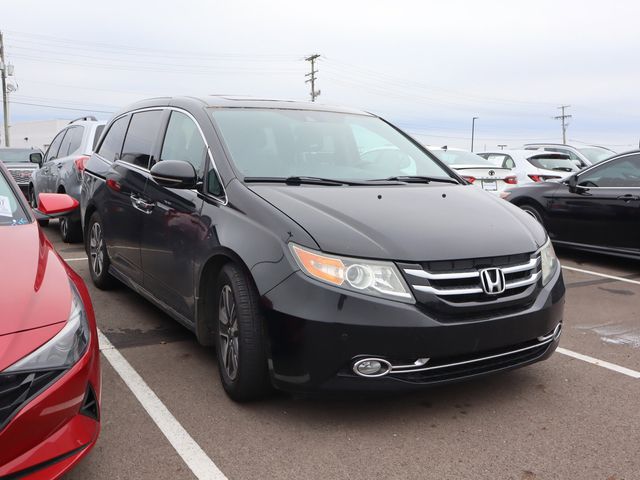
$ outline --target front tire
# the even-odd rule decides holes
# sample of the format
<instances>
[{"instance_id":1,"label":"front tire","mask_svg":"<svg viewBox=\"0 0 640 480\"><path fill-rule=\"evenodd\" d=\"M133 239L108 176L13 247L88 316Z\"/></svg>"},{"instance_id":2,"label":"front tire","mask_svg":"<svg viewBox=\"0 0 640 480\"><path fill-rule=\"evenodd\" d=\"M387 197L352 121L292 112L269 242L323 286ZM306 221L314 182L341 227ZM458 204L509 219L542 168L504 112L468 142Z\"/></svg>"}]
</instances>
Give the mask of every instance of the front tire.
<instances>
[{"instance_id":1,"label":"front tire","mask_svg":"<svg viewBox=\"0 0 640 480\"><path fill-rule=\"evenodd\" d=\"M70 219L69 217L61 217L59 221L59 226L62 239L65 243L79 243L82 239L82 229L80 221Z\"/></svg>"},{"instance_id":2,"label":"front tire","mask_svg":"<svg viewBox=\"0 0 640 480\"><path fill-rule=\"evenodd\" d=\"M110 261L104 239L104 232L100 217L98 212L94 212L90 218L87 229L87 234L85 240L85 246L88 256L90 274L93 282L99 289L106 290L113 288L116 284L116 280L109 272Z\"/></svg>"},{"instance_id":3,"label":"front tire","mask_svg":"<svg viewBox=\"0 0 640 480\"><path fill-rule=\"evenodd\" d=\"M263 397L271 390L262 329L263 319L258 302L258 295L247 273L236 265L229 263L223 267L218 278L216 289L218 311L217 334L217 353L219 374L224 388L229 397L238 402L249 401Z\"/></svg>"}]
</instances>

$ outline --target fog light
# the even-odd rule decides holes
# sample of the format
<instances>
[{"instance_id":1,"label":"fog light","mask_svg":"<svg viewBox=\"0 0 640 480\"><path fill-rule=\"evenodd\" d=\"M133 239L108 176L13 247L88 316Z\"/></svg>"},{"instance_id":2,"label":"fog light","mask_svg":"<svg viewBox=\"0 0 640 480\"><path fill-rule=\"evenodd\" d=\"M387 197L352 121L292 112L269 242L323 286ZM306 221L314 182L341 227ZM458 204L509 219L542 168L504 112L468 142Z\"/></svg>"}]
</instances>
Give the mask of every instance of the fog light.
<instances>
[{"instance_id":1,"label":"fog light","mask_svg":"<svg viewBox=\"0 0 640 480\"><path fill-rule=\"evenodd\" d=\"M359 360L354 364L353 369L356 374L367 377L378 377L383 376L390 372L391 368L391 364L385 360L377 358L368 358Z\"/></svg>"}]
</instances>

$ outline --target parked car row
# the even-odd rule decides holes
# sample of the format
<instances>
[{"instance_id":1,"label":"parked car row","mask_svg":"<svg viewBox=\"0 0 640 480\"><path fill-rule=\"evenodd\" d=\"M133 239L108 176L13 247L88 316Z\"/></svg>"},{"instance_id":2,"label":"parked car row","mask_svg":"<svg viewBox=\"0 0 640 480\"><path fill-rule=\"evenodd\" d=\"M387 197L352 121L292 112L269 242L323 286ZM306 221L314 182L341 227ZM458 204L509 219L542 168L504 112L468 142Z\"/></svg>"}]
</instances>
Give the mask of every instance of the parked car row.
<instances>
[{"instance_id":1,"label":"parked car row","mask_svg":"<svg viewBox=\"0 0 640 480\"><path fill-rule=\"evenodd\" d=\"M0 427L0 477L18 478L46 470L49 479L61 476L94 445L100 426L100 383L97 332L92 306L84 284L55 252L37 224L63 214L62 237L68 242L83 236L92 283L104 291L121 282L192 331L201 344L215 347L221 386L234 401L262 398L275 387L286 391L403 390L462 380L525 366L548 358L557 348L563 325L565 285L551 241L601 251L596 242L574 241L567 219L588 224L591 208L599 208L611 236L629 220L637 227L640 153L618 156L581 171L566 153L544 151L486 153L489 159L464 151L443 148L430 151L392 125L370 113L310 103L211 97L150 99L125 108L105 125L89 117L73 122L56 136L27 187L32 210L4 166L0 168L0 260L18 275L0 278L0 287L10 294L0 297L0 308L10 314L0 330ZM640 257L638 238L610 251ZM552 174L557 182L544 182Z\"/></svg>"}]
</instances>

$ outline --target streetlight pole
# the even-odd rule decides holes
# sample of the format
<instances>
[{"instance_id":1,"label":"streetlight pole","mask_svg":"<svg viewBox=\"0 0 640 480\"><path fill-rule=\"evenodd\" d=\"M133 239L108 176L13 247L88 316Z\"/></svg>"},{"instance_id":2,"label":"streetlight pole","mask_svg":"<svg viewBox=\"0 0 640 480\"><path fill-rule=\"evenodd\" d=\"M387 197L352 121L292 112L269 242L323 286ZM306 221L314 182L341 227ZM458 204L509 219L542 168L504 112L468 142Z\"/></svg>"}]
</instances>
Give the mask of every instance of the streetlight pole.
<instances>
[{"instance_id":1,"label":"streetlight pole","mask_svg":"<svg viewBox=\"0 0 640 480\"><path fill-rule=\"evenodd\" d=\"M0 32L0 73L1 79L2 97L3 107L4 129L4 142L6 147L10 147L9 130L9 115L8 110L7 87L6 79L8 70L6 62L5 63L4 46L2 32Z\"/></svg>"},{"instance_id":2,"label":"streetlight pole","mask_svg":"<svg viewBox=\"0 0 640 480\"><path fill-rule=\"evenodd\" d=\"M471 151L472 153L474 149L474 145L475 127L475 121L480 117L475 117L475 115L472 119L472 123L471 142Z\"/></svg>"}]
</instances>

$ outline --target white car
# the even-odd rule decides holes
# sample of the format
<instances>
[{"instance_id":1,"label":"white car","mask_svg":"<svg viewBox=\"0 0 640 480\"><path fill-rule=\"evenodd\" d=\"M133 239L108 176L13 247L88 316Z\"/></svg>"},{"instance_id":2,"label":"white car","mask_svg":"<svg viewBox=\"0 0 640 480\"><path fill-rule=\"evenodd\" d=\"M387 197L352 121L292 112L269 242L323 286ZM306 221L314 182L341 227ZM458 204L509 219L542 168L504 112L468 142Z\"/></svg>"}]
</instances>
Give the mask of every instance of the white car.
<instances>
[{"instance_id":1,"label":"white car","mask_svg":"<svg viewBox=\"0 0 640 480\"><path fill-rule=\"evenodd\" d=\"M546 143L532 143L525 144L523 148L527 150L541 150L551 152L562 153L566 154L581 168L585 168L589 166L600 162L616 154L616 152L605 147L594 145L574 145Z\"/></svg>"},{"instance_id":2,"label":"white car","mask_svg":"<svg viewBox=\"0 0 640 480\"><path fill-rule=\"evenodd\" d=\"M463 177L471 183L480 187L487 191L497 194L509 187L512 187L518 183L515 174L508 168L498 167L474 153L460 149L427 147L433 153L442 161L455 170Z\"/></svg>"},{"instance_id":3,"label":"white car","mask_svg":"<svg viewBox=\"0 0 640 480\"><path fill-rule=\"evenodd\" d=\"M482 152L478 154L494 165L506 168L510 168L517 177L519 185L531 183L543 182L550 180L560 180L580 170L567 154L534 150L498 150L492 151Z\"/></svg>"}]
</instances>

